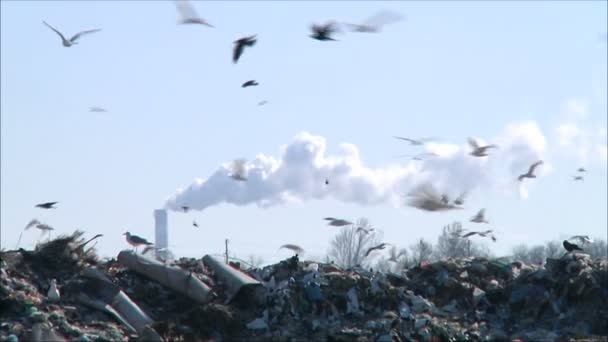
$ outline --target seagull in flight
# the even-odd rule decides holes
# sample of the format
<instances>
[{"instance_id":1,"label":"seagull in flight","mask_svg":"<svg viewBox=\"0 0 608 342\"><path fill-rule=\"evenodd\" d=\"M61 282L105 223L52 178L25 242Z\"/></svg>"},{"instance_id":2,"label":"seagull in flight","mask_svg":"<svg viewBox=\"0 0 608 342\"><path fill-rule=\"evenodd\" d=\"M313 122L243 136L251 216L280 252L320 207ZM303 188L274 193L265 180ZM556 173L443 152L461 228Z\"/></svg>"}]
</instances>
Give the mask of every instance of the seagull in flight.
<instances>
[{"instance_id":1,"label":"seagull in flight","mask_svg":"<svg viewBox=\"0 0 608 342\"><path fill-rule=\"evenodd\" d=\"M366 19L362 24L356 24L344 23L349 26L353 32L370 33L378 33L384 25L400 21L403 17L399 14L394 12L388 11L381 11Z\"/></svg>"},{"instance_id":2,"label":"seagull in flight","mask_svg":"<svg viewBox=\"0 0 608 342\"><path fill-rule=\"evenodd\" d=\"M585 168L581 167L576 170L579 172L587 172L587 170Z\"/></svg>"},{"instance_id":3,"label":"seagull in flight","mask_svg":"<svg viewBox=\"0 0 608 342\"><path fill-rule=\"evenodd\" d=\"M543 164L543 162L544 161L540 160L531 165L527 173L523 174L518 177L518 181L522 181L525 178L536 178L536 176L534 173L535 170L538 166Z\"/></svg>"},{"instance_id":4,"label":"seagull in flight","mask_svg":"<svg viewBox=\"0 0 608 342\"><path fill-rule=\"evenodd\" d=\"M372 251L377 250L383 250L386 246L391 245L388 243L382 243L378 245L370 248L367 250L365 256L367 257Z\"/></svg>"},{"instance_id":5,"label":"seagull in flight","mask_svg":"<svg viewBox=\"0 0 608 342\"><path fill-rule=\"evenodd\" d=\"M304 249L301 247L297 245L293 244L283 244L279 249L285 248L286 249L292 250L294 252L298 254L300 254L304 253Z\"/></svg>"},{"instance_id":6,"label":"seagull in flight","mask_svg":"<svg viewBox=\"0 0 608 342\"><path fill-rule=\"evenodd\" d=\"M56 207L53 207L59 202L44 202L46 203L41 203L34 206L36 207L44 209L56 209Z\"/></svg>"},{"instance_id":7,"label":"seagull in flight","mask_svg":"<svg viewBox=\"0 0 608 342\"><path fill-rule=\"evenodd\" d=\"M455 201L454 199L454 204L458 205L462 205L464 204L464 200L468 193L469 192L465 191L460 194L460 195Z\"/></svg>"},{"instance_id":8,"label":"seagull in flight","mask_svg":"<svg viewBox=\"0 0 608 342\"><path fill-rule=\"evenodd\" d=\"M181 206L181 207L185 214L186 213L189 211L190 207L186 206Z\"/></svg>"},{"instance_id":9,"label":"seagull in flight","mask_svg":"<svg viewBox=\"0 0 608 342\"><path fill-rule=\"evenodd\" d=\"M257 81L253 80L249 80L242 84L242 87L245 88L251 86L257 86L260 84Z\"/></svg>"},{"instance_id":10,"label":"seagull in flight","mask_svg":"<svg viewBox=\"0 0 608 342\"><path fill-rule=\"evenodd\" d=\"M329 23L319 25L315 24L311 25L311 29L313 33L309 36L312 38L321 41L335 41L337 40L330 36L339 30L334 21L327 22Z\"/></svg>"},{"instance_id":11,"label":"seagull in flight","mask_svg":"<svg viewBox=\"0 0 608 342\"><path fill-rule=\"evenodd\" d=\"M482 237L486 237L489 235L493 242L496 242L496 237L492 234L493 230L488 230L484 231L472 231L465 234L460 237L465 238L467 238L474 235L478 235Z\"/></svg>"},{"instance_id":12,"label":"seagull in flight","mask_svg":"<svg viewBox=\"0 0 608 342\"><path fill-rule=\"evenodd\" d=\"M258 105L258 106L262 106L268 103L268 101L264 100L263 100L259 102Z\"/></svg>"},{"instance_id":13,"label":"seagull in flight","mask_svg":"<svg viewBox=\"0 0 608 342\"><path fill-rule=\"evenodd\" d=\"M484 146L480 146L475 139L471 138L468 138L468 142L469 144L473 149L473 150L470 154L477 157L481 157L488 156L487 151L489 149L494 148L498 148L498 146L494 144Z\"/></svg>"},{"instance_id":14,"label":"seagull in flight","mask_svg":"<svg viewBox=\"0 0 608 342\"><path fill-rule=\"evenodd\" d=\"M583 181L584 179L584 177L582 176L573 176L573 180L576 181Z\"/></svg>"},{"instance_id":15,"label":"seagull in flight","mask_svg":"<svg viewBox=\"0 0 608 342\"><path fill-rule=\"evenodd\" d=\"M63 34L44 21L43 22L44 24L51 29L61 37L63 46L66 47L70 47L75 44L78 44L77 40L83 35L101 31L101 29L95 29L82 31L76 34L71 38L69 40L65 38Z\"/></svg>"},{"instance_id":16,"label":"seagull in flight","mask_svg":"<svg viewBox=\"0 0 608 342\"><path fill-rule=\"evenodd\" d=\"M107 112L107 110L101 107L95 106L91 107L89 109L90 112Z\"/></svg>"},{"instance_id":17,"label":"seagull in flight","mask_svg":"<svg viewBox=\"0 0 608 342\"><path fill-rule=\"evenodd\" d=\"M470 222L481 223L490 223L486 220L485 215L485 209L481 209L477 214L470 219Z\"/></svg>"},{"instance_id":18,"label":"seagull in flight","mask_svg":"<svg viewBox=\"0 0 608 342\"><path fill-rule=\"evenodd\" d=\"M328 217L323 219L329 221L328 225L339 227L343 226L352 225L353 223L347 220L334 218L332 217Z\"/></svg>"},{"instance_id":19,"label":"seagull in flight","mask_svg":"<svg viewBox=\"0 0 608 342\"><path fill-rule=\"evenodd\" d=\"M205 20L200 17L192 5L189 0L175 0L174 3L176 6L180 16L180 19L178 20L178 24L199 24L204 25L210 27L215 27L210 24Z\"/></svg>"},{"instance_id":20,"label":"seagull in flight","mask_svg":"<svg viewBox=\"0 0 608 342\"><path fill-rule=\"evenodd\" d=\"M255 45L257 41L256 36L258 35L251 35L253 36L249 36L241 38L235 41L234 40L233 57L233 63L237 63L244 51L245 47L251 47Z\"/></svg>"},{"instance_id":21,"label":"seagull in flight","mask_svg":"<svg viewBox=\"0 0 608 342\"><path fill-rule=\"evenodd\" d=\"M435 140L435 138L428 138L412 139L403 137L395 136L394 137L394 138L404 140L410 142L410 145L415 146L419 146L423 145L427 142L429 142L433 140Z\"/></svg>"},{"instance_id":22,"label":"seagull in flight","mask_svg":"<svg viewBox=\"0 0 608 342\"><path fill-rule=\"evenodd\" d=\"M193 221L193 226L198 228L199 226L196 221Z\"/></svg>"}]
</instances>

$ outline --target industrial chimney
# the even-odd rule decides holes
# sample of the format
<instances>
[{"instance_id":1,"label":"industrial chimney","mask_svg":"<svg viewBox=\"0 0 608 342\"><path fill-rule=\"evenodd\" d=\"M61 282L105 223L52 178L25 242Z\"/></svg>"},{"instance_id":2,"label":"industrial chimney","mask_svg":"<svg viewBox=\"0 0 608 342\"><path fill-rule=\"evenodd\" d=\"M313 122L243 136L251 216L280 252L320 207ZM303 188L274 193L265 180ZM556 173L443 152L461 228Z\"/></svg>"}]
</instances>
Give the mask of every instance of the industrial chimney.
<instances>
[{"instance_id":1,"label":"industrial chimney","mask_svg":"<svg viewBox=\"0 0 608 342\"><path fill-rule=\"evenodd\" d=\"M156 258L162 260L166 260L168 255L168 226L167 211L163 209L158 209L154 211L155 227L155 247L157 248L156 253Z\"/></svg>"}]
</instances>

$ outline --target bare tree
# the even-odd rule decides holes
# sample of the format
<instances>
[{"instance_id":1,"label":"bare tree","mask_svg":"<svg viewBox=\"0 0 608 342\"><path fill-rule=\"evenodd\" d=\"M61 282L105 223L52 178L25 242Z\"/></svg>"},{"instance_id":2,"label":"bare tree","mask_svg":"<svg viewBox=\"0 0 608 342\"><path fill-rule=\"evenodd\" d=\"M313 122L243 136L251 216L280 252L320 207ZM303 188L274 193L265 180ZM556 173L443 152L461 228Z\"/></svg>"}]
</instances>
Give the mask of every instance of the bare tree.
<instances>
[{"instance_id":1,"label":"bare tree","mask_svg":"<svg viewBox=\"0 0 608 342\"><path fill-rule=\"evenodd\" d=\"M585 251L586 252L590 254L590 255L593 259L600 258L608 258L608 247L606 241L601 239L594 239L594 242L591 243L583 247Z\"/></svg>"},{"instance_id":2,"label":"bare tree","mask_svg":"<svg viewBox=\"0 0 608 342\"><path fill-rule=\"evenodd\" d=\"M548 241L545 245L545 257L548 258L558 258L563 254L562 249L560 242L553 240L555 241Z\"/></svg>"},{"instance_id":3,"label":"bare tree","mask_svg":"<svg viewBox=\"0 0 608 342\"><path fill-rule=\"evenodd\" d=\"M447 257L452 258L456 258L468 256L471 254L471 250L470 246L471 244L470 240L461 237L464 231L460 222L455 222L450 225L445 226L442 233L438 238L436 247L434 251L437 258L442 258Z\"/></svg>"},{"instance_id":4,"label":"bare tree","mask_svg":"<svg viewBox=\"0 0 608 342\"><path fill-rule=\"evenodd\" d=\"M537 264L544 264L546 258L545 247L546 246L540 245L536 245L529 249L528 254L528 258L527 262Z\"/></svg>"},{"instance_id":5,"label":"bare tree","mask_svg":"<svg viewBox=\"0 0 608 342\"><path fill-rule=\"evenodd\" d=\"M246 263L252 268L257 268L261 266L264 262L263 258L262 257L251 254L250 254L247 259Z\"/></svg>"},{"instance_id":6,"label":"bare tree","mask_svg":"<svg viewBox=\"0 0 608 342\"><path fill-rule=\"evenodd\" d=\"M381 235L377 230L369 230L372 228L369 222L366 218L361 218L353 225L344 227L337 233L330 243L330 248L327 255L334 260L336 264L346 268L350 268L357 265L362 265L366 259L365 252L371 247L380 243ZM367 232L360 230L357 232L358 227L365 228Z\"/></svg>"},{"instance_id":7,"label":"bare tree","mask_svg":"<svg viewBox=\"0 0 608 342\"><path fill-rule=\"evenodd\" d=\"M518 260L524 262L529 262L529 251L528 247L524 244L520 244L518 245L513 247L512 251L512 255L515 260Z\"/></svg>"},{"instance_id":8,"label":"bare tree","mask_svg":"<svg viewBox=\"0 0 608 342\"><path fill-rule=\"evenodd\" d=\"M418 242L410 247L411 252L412 256L412 260L413 264L419 264L425 261L430 261L433 254L433 247L431 243L427 242L421 238Z\"/></svg>"}]
</instances>

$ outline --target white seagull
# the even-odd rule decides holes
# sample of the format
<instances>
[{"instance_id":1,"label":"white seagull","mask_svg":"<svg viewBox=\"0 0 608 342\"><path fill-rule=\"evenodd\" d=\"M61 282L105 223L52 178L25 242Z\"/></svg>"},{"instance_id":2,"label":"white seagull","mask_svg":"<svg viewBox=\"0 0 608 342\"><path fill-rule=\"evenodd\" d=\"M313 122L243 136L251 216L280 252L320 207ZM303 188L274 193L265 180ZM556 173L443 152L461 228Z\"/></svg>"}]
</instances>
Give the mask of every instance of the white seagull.
<instances>
[{"instance_id":1,"label":"white seagull","mask_svg":"<svg viewBox=\"0 0 608 342\"><path fill-rule=\"evenodd\" d=\"M56 279L52 279L50 283L50 285L49 289L47 293L47 297L49 301L56 302L60 300L60 293L58 287L57 289Z\"/></svg>"},{"instance_id":2,"label":"white seagull","mask_svg":"<svg viewBox=\"0 0 608 342\"><path fill-rule=\"evenodd\" d=\"M180 15L180 19L178 20L178 24L199 24L204 25L210 27L215 27L199 16L194 8L191 3L187 0L175 0L174 2Z\"/></svg>"},{"instance_id":3,"label":"white seagull","mask_svg":"<svg viewBox=\"0 0 608 342\"><path fill-rule=\"evenodd\" d=\"M468 142L469 144L473 149L473 150L470 154L477 157L481 157L488 156L487 151L488 149L493 148L498 148L498 146L494 144L484 146L480 146L475 139L471 138L468 138Z\"/></svg>"},{"instance_id":4,"label":"white seagull","mask_svg":"<svg viewBox=\"0 0 608 342\"><path fill-rule=\"evenodd\" d=\"M55 32L61 37L63 46L68 47L70 47L75 44L78 44L77 40L83 35L101 31L101 29L95 29L82 31L76 34L71 38L69 40L64 37L63 34L44 21L43 22L44 24Z\"/></svg>"}]
</instances>

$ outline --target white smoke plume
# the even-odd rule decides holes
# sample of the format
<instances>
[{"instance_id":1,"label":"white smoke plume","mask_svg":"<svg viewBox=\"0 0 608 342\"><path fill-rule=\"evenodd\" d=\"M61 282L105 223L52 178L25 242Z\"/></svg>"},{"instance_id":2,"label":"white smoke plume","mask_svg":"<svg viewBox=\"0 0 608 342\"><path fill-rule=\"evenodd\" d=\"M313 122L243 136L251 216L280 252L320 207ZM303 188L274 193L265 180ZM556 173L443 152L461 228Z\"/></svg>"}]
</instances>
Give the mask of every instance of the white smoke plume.
<instances>
[{"instance_id":1,"label":"white smoke plume","mask_svg":"<svg viewBox=\"0 0 608 342\"><path fill-rule=\"evenodd\" d=\"M427 144L426 150L440 155L420 162L412 161L404 165L391 165L381 168L371 168L365 166L356 146L346 143L341 144L339 155L326 155L326 138L304 132L297 134L291 143L282 147L279 158L260 154L252 161L245 164L246 181L241 182L231 178L230 162L223 164L207 179L196 179L187 189L178 189L177 193L167 200L164 208L179 211L184 206L197 210L201 210L224 203L239 205L255 204L264 208L276 205L313 200L330 199L363 205L384 205L403 206L407 192L415 185L430 181L439 191L452 194L451 199L463 191L469 191L479 186L497 186L505 182L515 189L517 185L516 176L526 171L530 164L540 158L545 148L545 138L534 122L525 122L507 126L505 132L492 143L498 143L501 148L490 151L490 157L478 158L470 155L469 145Z\"/></svg>"}]
</instances>

